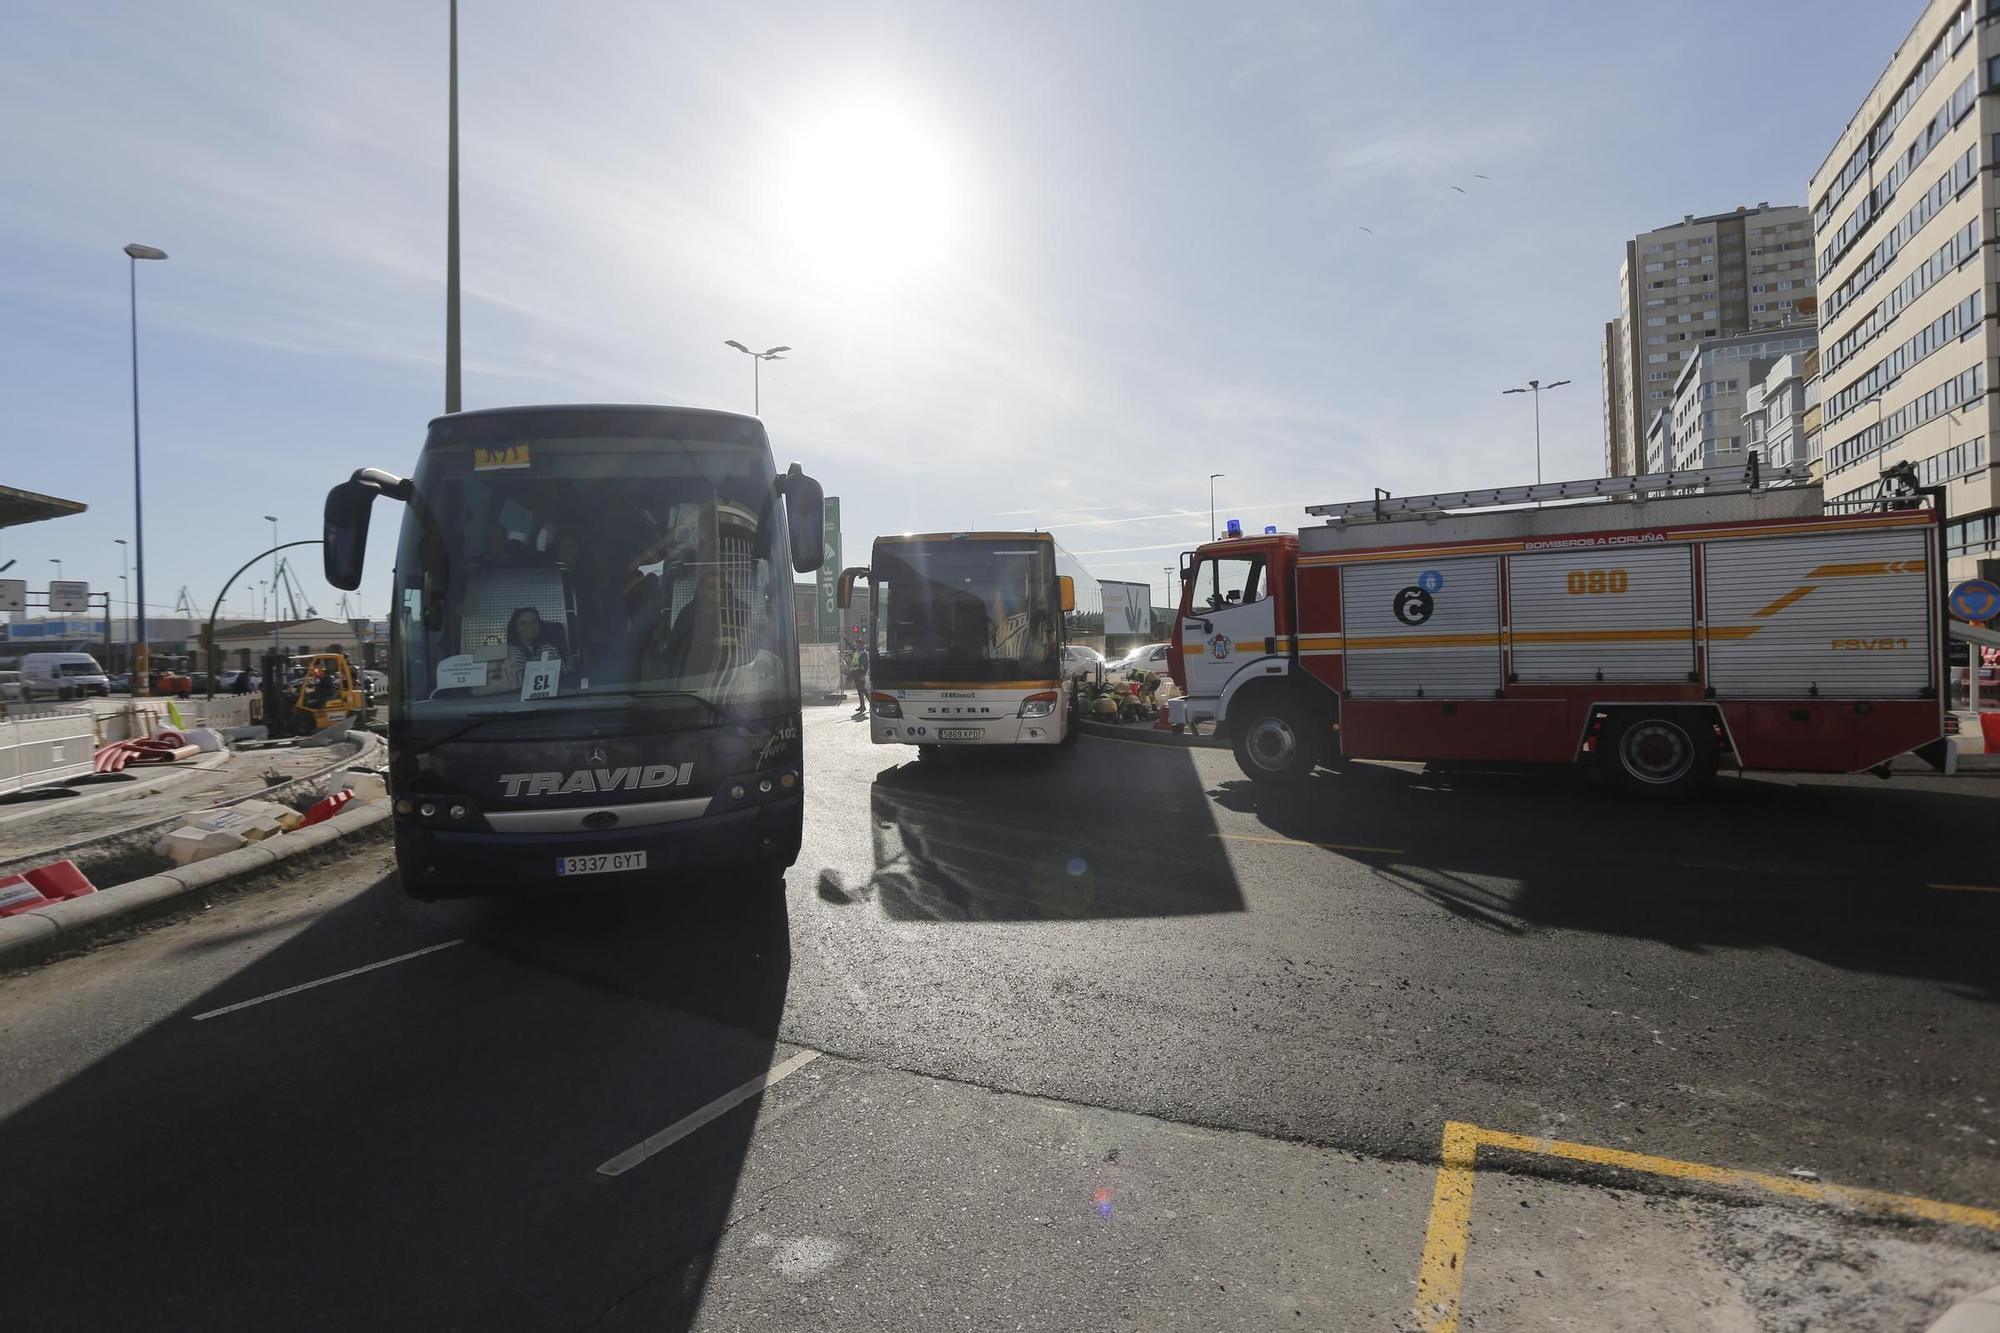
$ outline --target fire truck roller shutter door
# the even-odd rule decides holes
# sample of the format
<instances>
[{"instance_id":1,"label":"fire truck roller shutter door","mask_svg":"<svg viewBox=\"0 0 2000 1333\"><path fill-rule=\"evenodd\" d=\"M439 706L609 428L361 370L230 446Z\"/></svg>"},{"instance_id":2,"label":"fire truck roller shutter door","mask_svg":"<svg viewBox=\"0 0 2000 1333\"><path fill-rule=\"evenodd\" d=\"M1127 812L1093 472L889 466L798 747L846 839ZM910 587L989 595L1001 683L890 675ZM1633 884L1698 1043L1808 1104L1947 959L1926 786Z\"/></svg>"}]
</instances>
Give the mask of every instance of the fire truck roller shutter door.
<instances>
[{"instance_id":1,"label":"fire truck roller shutter door","mask_svg":"<svg viewBox=\"0 0 2000 1333\"><path fill-rule=\"evenodd\" d=\"M1894 529L1886 531L1710 542L1705 550L1705 587L1710 683L1718 698L1808 698L1894 698L1918 698L1933 681L1929 591L1932 579L1922 530Z\"/></svg>"},{"instance_id":2,"label":"fire truck roller shutter door","mask_svg":"<svg viewBox=\"0 0 2000 1333\"><path fill-rule=\"evenodd\" d=\"M1342 567L1342 600L1346 677L1349 691L1355 698L1493 698L1501 685L1498 557L1461 557L1351 564Z\"/></svg>"},{"instance_id":3,"label":"fire truck roller shutter door","mask_svg":"<svg viewBox=\"0 0 2000 1333\"><path fill-rule=\"evenodd\" d=\"M1685 544L1644 549L1590 547L1516 555L1509 559L1510 632L1513 676L1522 683L1615 682L1688 683L1695 668L1695 620L1691 550Z\"/></svg>"}]
</instances>

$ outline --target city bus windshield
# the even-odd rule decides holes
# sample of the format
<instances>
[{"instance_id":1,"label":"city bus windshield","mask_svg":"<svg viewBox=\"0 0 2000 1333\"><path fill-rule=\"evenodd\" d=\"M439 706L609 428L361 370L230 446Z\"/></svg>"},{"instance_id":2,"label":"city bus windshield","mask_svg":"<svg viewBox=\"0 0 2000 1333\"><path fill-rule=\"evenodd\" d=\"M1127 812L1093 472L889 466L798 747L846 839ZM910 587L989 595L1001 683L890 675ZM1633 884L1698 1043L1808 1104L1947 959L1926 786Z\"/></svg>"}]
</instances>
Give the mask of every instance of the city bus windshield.
<instances>
[{"instance_id":1,"label":"city bus windshield","mask_svg":"<svg viewBox=\"0 0 2000 1333\"><path fill-rule=\"evenodd\" d=\"M1062 625L1050 543L1018 538L883 543L877 546L871 562L871 612L875 631L870 676L880 684L1056 678Z\"/></svg>"},{"instance_id":2,"label":"city bus windshield","mask_svg":"<svg viewBox=\"0 0 2000 1333\"><path fill-rule=\"evenodd\" d=\"M578 710L602 722L608 710L673 714L676 725L755 720L797 705L787 555L768 447L761 441L716 441L634 434L431 443L419 465L398 558L394 630L403 671L392 706L402 720L540 716Z\"/></svg>"}]
</instances>

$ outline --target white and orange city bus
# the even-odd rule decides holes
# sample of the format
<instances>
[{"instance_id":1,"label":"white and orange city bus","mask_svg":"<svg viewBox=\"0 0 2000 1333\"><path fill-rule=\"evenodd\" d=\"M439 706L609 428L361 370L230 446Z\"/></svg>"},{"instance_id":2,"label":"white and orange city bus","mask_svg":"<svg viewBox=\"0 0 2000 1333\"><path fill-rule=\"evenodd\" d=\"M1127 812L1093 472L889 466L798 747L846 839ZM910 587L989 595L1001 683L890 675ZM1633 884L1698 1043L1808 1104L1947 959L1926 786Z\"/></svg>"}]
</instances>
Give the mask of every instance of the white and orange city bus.
<instances>
[{"instance_id":1,"label":"white and orange city bus","mask_svg":"<svg viewBox=\"0 0 2000 1333\"><path fill-rule=\"evenodd\" d=\"M1077 734L1063 673L1063 651L1080 584L1094 594L1095 584L1063 569L1075 564L1047 532L966 532L878 537L868 567L843 570L837 592L841 607L852 606L854 581L864 577L870 584L865 642L869 652L870 734L874 743L926 746L1063 745Z\"/></svg>"}]
</instances>

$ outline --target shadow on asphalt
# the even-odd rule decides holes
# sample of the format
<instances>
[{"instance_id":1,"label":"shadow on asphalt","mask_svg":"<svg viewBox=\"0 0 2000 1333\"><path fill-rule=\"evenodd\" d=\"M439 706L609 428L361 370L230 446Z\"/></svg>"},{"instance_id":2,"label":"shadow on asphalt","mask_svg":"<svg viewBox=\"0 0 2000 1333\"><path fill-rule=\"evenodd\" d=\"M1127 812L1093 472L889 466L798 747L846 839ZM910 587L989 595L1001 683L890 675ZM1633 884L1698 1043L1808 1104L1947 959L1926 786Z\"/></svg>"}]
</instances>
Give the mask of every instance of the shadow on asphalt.
<instances>
[{"instance_id":1,"label":"shadow on asphalt","mask_svg":"<svg viewBox=\"0 0 2000 1333\"><path fill-rule=\"evenodd\" d=\"M1123 766L1101 746L1056 750L952 749L881 771L870 791L874 871L866 885L842 885L830 871L821 875L820 898L835 903L872 899L893 919L941 921L1054 921L1167 916L1244 911L1244 901L1215 830L1201 778L1187 753L1163 751L1155 763Z\"/></svg>"},{"instance_id":2,"label":"shadow on asphalt","mask_svg":"<svg viewBox=\"0 0 2000 1333\"><path fill-rule=\"evenodd\" d=\"M391 876L373 886L0 1125L0 1167L10 1214L34 1232L35 1281L8 1284L9 1328L685 1330L700 1306L715 1243L726 1227L759 1104L753 1099L617 1179L595 1175L598 1165L770 1067L791 968L785 904L776 893L739 909L688 908L705 895L610 892L579 906L531 900L424 907L408 903ZM463 945L199 1023L192 1016L457 936Z\"/></svg>"},{"instance_id":3,"label":"shadow on asphalt","mask_svg":"<svg viewBox=\"0 0 2000 1333\"><path fill-rule=\"evenodd\" d=\"M1374 865L1380 880L1502 936L1555 928L1654 940L1685 950L1779 948L1844 969L1939 981L1974 999L2000 999L2000 973L1989 944L2000 924L2000 894L1931 889L1936 883L2000 885L2000 859L1992 850L2000 809L2000 786L1956 792L1889 783L1794 783L1723 777L1703 800L1656 806L1627 800L1587 774L1433 771L1359 762L1340 772L1320 772L1296 790L1265 790L1246 780L1222 781L1207 792L1223 808L1253 814L1273 835L1299 841L1397 847L1397 855L1341 853Z\"/></svg>"}]
</instances>

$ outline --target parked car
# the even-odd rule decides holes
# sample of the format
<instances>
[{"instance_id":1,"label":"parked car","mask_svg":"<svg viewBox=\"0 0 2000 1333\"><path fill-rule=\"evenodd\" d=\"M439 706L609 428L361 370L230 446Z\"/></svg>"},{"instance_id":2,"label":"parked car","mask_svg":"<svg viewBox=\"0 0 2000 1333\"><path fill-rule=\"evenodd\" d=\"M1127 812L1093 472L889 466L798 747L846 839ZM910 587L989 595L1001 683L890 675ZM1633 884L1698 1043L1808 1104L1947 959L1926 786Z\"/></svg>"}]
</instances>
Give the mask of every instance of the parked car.
<instances>
[{"instance_id":1,"label":"parked car","mask_svg":"<svg viewBox=\"0 0 2000 1333\"><path fill-rule=\"evenodd\" d=\"M1067 679L1093 672L1105 663L1104 655L1090 646L1078 644L1070 644L1063 647L1063 677Z\"/></svg>"},{"instance_id":2,"label":"parked car","mask_svg":"<svg viewBox=\"0 0 2000 1333\"><path fill-rule=\"evenodd\" d=\"M217 687L217 694L233 694L238 692L253 693L261 691L262 685L261 676L255 672L245 669L227 671L221 674ZM247 676L247 684L239 683Z\"/></svg>"},{"instance_id":3,"label":"parked car","mask_svg":"<svg viewBox=\"0 0 2000 1333\"><path fill-rule=\"evenodd\" d=\"M112 673L108 678L110 691L114 694L121 694L132 693L132 674L128 672Z\"/></svg>"},{"instance_id":4,"label":"parked car","mask_svg":"<svg viewBox=\"0 0 2000 1333\"><path fill-rule=\"evenodd\" d=\"M22 672L15 670L0 670L0 702L16 702L23 701L26 695Z\"/></svg>"},{"instance_id":5,"label":"parked car","mask_svg":"<svg viewBox=\"0 0 2000 1333\"><path fill-rule=\"evenodd\" d=\"M1107 665L1107 672L1123 672L1140 669L1160 674L1167 674L1172 645L1168 643L1155 643L1141 646L1117 661Z\"/></svg>"}]
</instances>

